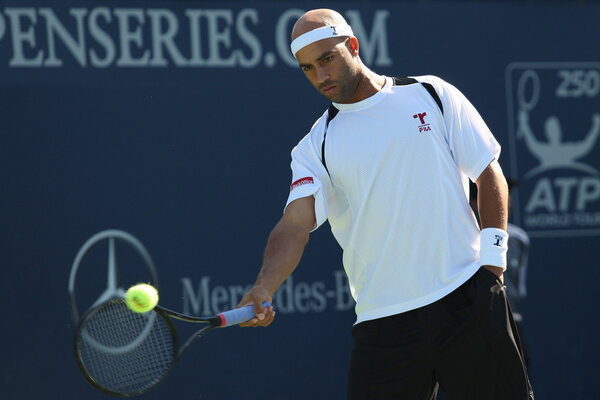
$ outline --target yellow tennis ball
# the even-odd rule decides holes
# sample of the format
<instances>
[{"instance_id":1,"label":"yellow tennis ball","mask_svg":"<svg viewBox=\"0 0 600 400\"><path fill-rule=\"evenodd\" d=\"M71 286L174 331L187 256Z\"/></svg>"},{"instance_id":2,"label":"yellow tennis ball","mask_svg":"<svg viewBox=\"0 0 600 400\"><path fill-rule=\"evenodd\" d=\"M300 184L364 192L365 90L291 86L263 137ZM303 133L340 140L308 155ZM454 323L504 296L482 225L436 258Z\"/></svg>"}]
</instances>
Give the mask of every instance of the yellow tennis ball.
<instances>
[{"instance_id":1,"label":"yellow tennis ball","mask_svg":"<svg viewBox=\"0 0 600 400\"><path fill-rule=\"evenodd\" d=\"M137 284L128 289L125 295L125 301L128 308L137 313L147 312L153 309L157 304L159 299L157 290L152 286L148 284Z\"/></svg>"}]
</instances>

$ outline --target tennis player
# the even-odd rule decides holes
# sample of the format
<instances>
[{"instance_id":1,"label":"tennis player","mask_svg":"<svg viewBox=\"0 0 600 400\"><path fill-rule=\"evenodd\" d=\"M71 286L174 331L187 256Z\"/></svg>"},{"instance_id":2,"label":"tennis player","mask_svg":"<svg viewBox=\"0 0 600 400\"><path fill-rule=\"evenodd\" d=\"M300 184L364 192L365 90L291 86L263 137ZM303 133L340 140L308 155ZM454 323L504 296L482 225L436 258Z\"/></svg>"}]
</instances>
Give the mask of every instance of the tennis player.
<instances>
[{"instance_id":1,"label":"tennis player","mask_svg":"<svg viewBox=\"0 0 600 400\"><path fill-rule=\"evenodd\" d=\"M349 371L348 398L353 400L416 399L436 399L439 385L450 399L533 399L533 395L501 278L506 267L507 235L507 184L498 162L500 146L478 113L459 90L434 75L398 79L374 73L360 61L358 40L343 17L333 10L316 9L301 16L292 30L291 50L312 86L333 103L292 151L292 183L284 214L269 236L261 269L254 285L239 305L254 304L257 317L241 326L268 326L276 315L272 308L262 308L298 264L311 233L327 220L343 251L343 261L356 307L357 319L352 331L354 341ZM468 178L478 184L481 230L468 203Z\"/></svg>"}]
</instances>

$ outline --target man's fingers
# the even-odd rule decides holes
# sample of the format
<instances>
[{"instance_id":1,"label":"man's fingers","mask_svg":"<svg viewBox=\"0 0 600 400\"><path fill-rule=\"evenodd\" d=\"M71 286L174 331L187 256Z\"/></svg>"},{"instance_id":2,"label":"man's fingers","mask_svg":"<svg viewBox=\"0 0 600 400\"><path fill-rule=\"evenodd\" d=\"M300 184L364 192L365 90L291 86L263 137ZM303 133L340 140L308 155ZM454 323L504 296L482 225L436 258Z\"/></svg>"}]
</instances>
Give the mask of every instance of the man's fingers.
<instances>
[{"instance_id":1,"label":"man's fingers","mask_svg":"<svg viewBox=\"0 0 600 400\"><path fill-rule=\"evenodd\" d=\"M248 292L243 298L238 307L251 306L252 304L255 317L248 321L238 324L242 327L249 327L268 326L273 321L274 315L273 307L270 304L272 301L271 295L264 289L260 287L255 287ZM268 308L263 305L265 302L269 303Z\"/></svg>"},{"instance_id":2,"label":"man's fingers","mask_svg":"<svg viewBox=\"0 0 600 400\"><path fill-rule=\"evenodd\" d=\"M270 304L272 303L272 299L268 297L264 298L265 297L258 297L253 299L253 300L255 315L262 314L264 314L266 309L269 308L262 305L266 302Z\"/></svg>"},{"instance_id":3,"label":"man's fingers","mask_svg":"<svg viewBox=\"0 0 600 400\"><path fill-rule=\"evenodd\" d=\"M260 304L260 308L257 312L257 307L255 307L256 318L261 321L265 319L269 315L273 313L273 308L274 307L270 306L266 308L261 305Z\"/></svg>"},{"instance_id":4,"label":"man's fingers","mask_svg":"<svg viewBox=\"0 0 600 400\"><path fill-rule=\"evenodd\" d=\"M254 318L250 320L239 324L239 326L244 327L251 327L256 325L257 320L258 319Z\"/></svg>"},{"instance_id":5,"label":"man's fingers","mask_svg":"<svg viewBox=\"0 0 600 400\"><path fill-rule=\"evenodd\" d=\"M243 323L239 324L239 326L244 327L265 327L271 324L275 317L275 312L271 306L266 308L264 313L260 313L263 315L258 315L254 318L250 320Z\"/></svg>"}]
</instances>

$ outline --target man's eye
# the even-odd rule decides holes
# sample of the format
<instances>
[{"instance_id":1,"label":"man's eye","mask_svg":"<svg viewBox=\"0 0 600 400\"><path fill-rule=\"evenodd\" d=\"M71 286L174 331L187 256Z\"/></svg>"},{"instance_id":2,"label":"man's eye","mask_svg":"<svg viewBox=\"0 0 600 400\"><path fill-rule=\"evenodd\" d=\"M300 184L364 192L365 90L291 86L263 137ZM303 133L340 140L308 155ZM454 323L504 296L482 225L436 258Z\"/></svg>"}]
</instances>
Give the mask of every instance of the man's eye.
<instances>
[{"instance_id":1,"label":"man's eye","mask_svg":"<svg viewBox=\"0 0 600 400\"><path fill-rule=\"evenodd\" d=\"M333 58L333 56L328 56L324 58L323 57L323 61L328 62L332 60Z\"/></svg>"},{"instance_id":2,"label":"man's eye","mask_svg":"<svg viewBox=\"0 0 600 400\"><path fill-rule=\"evenodd\" d=\"M311 68L311 66L303 66L302 69L304 71L309 71Z\"/></svg>"}]
</instances>

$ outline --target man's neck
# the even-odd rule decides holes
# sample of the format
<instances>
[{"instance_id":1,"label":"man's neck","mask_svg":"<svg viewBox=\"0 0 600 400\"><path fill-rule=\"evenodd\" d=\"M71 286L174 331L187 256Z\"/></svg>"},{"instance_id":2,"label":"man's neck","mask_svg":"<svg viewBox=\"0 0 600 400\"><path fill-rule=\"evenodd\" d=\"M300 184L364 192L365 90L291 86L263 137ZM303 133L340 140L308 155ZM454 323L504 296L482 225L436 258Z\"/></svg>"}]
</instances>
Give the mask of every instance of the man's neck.
<instances>
[{"instance_id":1,"label":"man's neck","mask_svg":"<svg viewBox=\"0 0 600 400\"><path fill-rule=\"evenodd\" d=\"M361 101L374 95L382 89L385 84L385 76L376 74L365 67L362 72L361 76L358 82L355 93L351 98L341 103L344 104L355 103Z\"/></svg>"}]
</instances>

